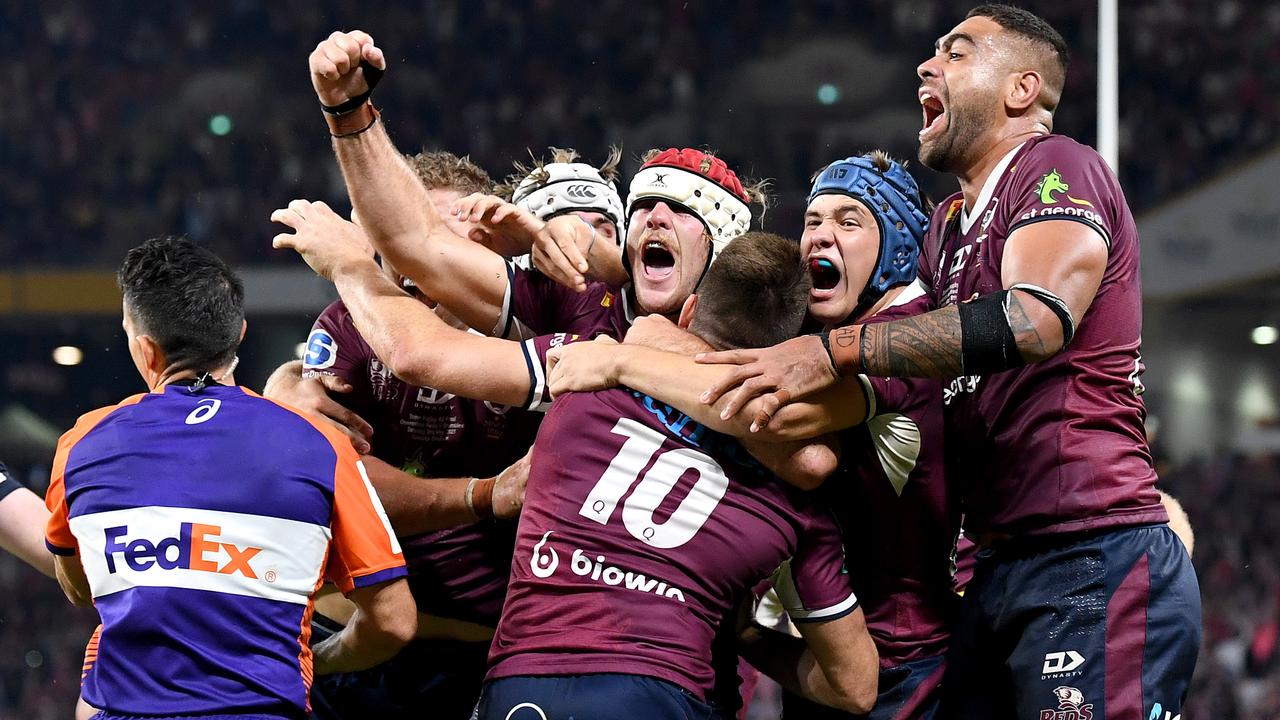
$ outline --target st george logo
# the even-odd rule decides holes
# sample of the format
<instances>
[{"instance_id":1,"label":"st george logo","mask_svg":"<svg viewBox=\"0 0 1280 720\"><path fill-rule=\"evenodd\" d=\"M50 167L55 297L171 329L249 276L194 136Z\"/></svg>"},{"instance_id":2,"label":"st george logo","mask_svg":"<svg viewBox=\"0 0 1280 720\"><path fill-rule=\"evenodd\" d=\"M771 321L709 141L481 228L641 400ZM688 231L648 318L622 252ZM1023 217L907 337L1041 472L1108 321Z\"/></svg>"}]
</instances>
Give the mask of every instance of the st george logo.
<instances>
[{"instance_id":1,"label":"st george logo","mask_svg":"<svg viewBox=\"0 0 1280 720\"><path fill-rule=\"evenodd\" d=\"M1064 181L1062 175L1055 169L1044 175L1036 186L1036 191L1042 204L1053 205L1059 201L1054 194L1067 192L1070 186ZM1087 200L1079 199L1066 195L1064 196L1074 204L1093 208L1092 203Z\"/></svg>"},{"instance_id":2,"label":"st george logo","mask_svg":"<svg viewBox=\"0 0 1280 720\"><path fill-rule=\"evenodd\" d=\"M178 537L165 538L156 543L144 538L127 539L129 528L125 525L105 528L105 556L108 573L117 573L117 556L121 556L125 564L134 571L141 572L157 567L162 570L181 569L230 575L238 573L249 579L257 579L257 575L249 563L263 548L246 546L242 548L230 543L222 543L215 539L223 533L221 526L195 523L181 523ZM220 549L230 559L219 565L218 557Z\"/></svg>"}]
</instances>

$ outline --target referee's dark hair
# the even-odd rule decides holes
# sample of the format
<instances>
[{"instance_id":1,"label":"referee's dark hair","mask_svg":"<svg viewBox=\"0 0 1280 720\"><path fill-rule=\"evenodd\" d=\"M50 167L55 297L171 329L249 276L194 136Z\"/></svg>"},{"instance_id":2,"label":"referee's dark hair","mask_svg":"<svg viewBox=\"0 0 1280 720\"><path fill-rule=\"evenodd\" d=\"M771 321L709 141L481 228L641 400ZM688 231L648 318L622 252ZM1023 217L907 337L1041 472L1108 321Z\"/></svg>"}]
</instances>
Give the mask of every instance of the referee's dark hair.
<instances>
[{"instance_id":1,"label":"referee's dark hair","mask_svg":"<svg viewBox=\"0 0 1280 720\"><path fill-rule=\"evenodd\" d=\"M123 293L125 308L136 325L138 333L150 336L162 348L171 371L211 371L230 363L239 346L244 318L244 286L228 265L210 251L184 238L161 237L152 239L129 251L118 273L118 281Z\"/></svg>"}]
</instances>

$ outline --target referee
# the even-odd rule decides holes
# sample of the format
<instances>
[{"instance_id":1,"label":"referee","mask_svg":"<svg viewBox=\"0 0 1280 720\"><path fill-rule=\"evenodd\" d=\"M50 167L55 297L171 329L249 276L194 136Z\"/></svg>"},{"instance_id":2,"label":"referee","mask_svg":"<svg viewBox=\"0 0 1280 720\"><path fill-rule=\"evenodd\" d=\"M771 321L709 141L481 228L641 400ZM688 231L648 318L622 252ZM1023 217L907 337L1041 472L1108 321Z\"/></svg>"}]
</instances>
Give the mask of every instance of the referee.
<instances>
[{"instance_id":1,"label":"referee","mask_svg":"<svg viewBox=\"0 0 1280 720\"><path fill-rule=\"evenodd\" d=\"M119 273L129 353L150 391L84 415L59 441L46 502L51 514L45 534L61 586L74 604L95 604L103 621L97 660L84 679L82 695L104 718L194 716L290 720L306 717L312 675L366 668L393 656L416 632L416 609L408 589L401 552L353 448L343 434L234 384L235 353L245 331L242 283L217 256L180 238L151 239L128 254ZM335 583L359 608L346 629L312 648L309 641L313 594L326 579Z\"/></svg>"}]
</instances>

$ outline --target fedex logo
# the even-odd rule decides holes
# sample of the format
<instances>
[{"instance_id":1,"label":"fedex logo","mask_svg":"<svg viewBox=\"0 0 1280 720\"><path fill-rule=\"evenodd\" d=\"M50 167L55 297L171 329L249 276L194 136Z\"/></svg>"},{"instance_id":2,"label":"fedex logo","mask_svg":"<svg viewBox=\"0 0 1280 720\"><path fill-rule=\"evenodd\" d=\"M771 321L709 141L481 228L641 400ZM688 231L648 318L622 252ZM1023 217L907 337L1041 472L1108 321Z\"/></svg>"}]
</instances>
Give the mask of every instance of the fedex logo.
<instances>
[{"instance_id":1,"label":"fedex logo","mask_svg":"<svg viewBox=\"0 0 1280 720\"><path fill-rule=\"evenodd\" d=\"M262 548L247 546L242 548L232 544L217 541L223 530L217 525L183 522L177 537L168 537L155 543L145 538L127 539L129 530L127 524L105 528L105 558L108 571L112 574L117 573L117 556L121 556L125 564L134 571L144 571L157 566L164 570L183 569L229 575L237 573L251 579L259 578L248 562L261 552ZM225 563L219 564L221 550L229 558Z\"/></svg>"}]
</instances>

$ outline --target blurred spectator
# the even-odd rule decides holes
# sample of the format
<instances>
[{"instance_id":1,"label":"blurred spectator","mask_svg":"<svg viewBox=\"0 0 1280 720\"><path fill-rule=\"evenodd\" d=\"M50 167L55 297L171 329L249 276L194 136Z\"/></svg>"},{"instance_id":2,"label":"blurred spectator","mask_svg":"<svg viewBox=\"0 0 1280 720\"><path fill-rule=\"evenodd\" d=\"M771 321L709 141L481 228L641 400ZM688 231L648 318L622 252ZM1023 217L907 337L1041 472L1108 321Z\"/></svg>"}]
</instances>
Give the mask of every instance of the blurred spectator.
<instances>
[{"instance_id":1,"label":"blurred spectator","mask_svg":"<svg viewBox=\"0 0 1280 720\"><path fill-rule=\"evenodd\" d=\"M632 154L655 142L716 145L736 162L775 177L783 197L801 194L809 172L826 159L865 148L813 146L821 121L808 106L755 118L736 116L720 92L739 68L826 35L856 42L884 57L885 69L903 88L884 101L914 114L912 70L963 9L940 0L899 0L779 2L725 0L593 3L424 0L371 10L330 0L212 3L101 3L84 0L16 0L0 6L0 77L9 97L0 118L0 264L111 266L137 240L163 232L184 232L237 262L296 261L270 251L268 212L299 195L340 202L345 195L305 76L305 56L331 29L360 27L370 31L392 58L394 78L378 92L392 131L407 152L425 143L467 154L498 175L530 148L571 145L599 158L610 142L626 141ZM1258 0L1203 3L1182 0L1121 3L1122 182L1139 211L1276 143L1280 117L1280 74L1260 71L1280 60L1280 6ZM1075 57L1057 127L1087 142L1094 136L1094 1L1031 2L1065 33ZM889 145L898 155L913 156L914 126L893 137L853 136L861 145ZM847 120L878 108L840 109ZM951 186L925 180L937 194Z\"/></svg>"}]
</instances>

